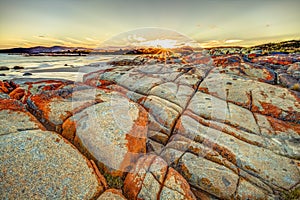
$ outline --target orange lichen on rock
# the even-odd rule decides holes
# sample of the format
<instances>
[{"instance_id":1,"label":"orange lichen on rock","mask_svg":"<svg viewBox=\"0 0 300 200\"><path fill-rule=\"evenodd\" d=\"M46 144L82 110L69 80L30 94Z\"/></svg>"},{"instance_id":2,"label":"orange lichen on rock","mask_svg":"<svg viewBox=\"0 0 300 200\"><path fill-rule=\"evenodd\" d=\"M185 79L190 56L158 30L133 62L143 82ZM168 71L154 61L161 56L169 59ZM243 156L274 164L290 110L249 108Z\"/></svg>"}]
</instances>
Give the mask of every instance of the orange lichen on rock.
<instances>
[{"instance_id":1,"label":"orange lichen on rock","mask_svg":"<svg viewBox=\"0 0 300 200\"><path fill-rule=\"evenodd\" d=\"M56 83L58 84L45 85L42 89L42 90L47 91L52 90L56 90L62 87L63 86L65 85L62 83Z\"/></svg>"},{"instance_id":2,"label":"orange lichen on rock","mask_svg":"<svg viewBox=\"0 0 300 200\"><path fill-rule=\"evenodd\" d=\"M264 68L262 69L263 71L265 75L266 73L266 76L264 78L269 81L275 80L273 79L275 78L274 74L270 73L270 71Z\"/></svg>"},{"instance_id":3,"label":"orange lichen on rock","mask_svg":"<svg viewBox=\"0 0 300 200\"><path fill-rule=\"evenodd\" d=\"M240 55L230 55L226 56L214 56L212 57L214 62L215 66L220 66L225 67L229 65L232 66L238 66L241 62L242 64L243 60Z\"/></svg>"},{"instance_id":4,"label":"orange lichen on rock","mask_svg":"<svg viewBox=\"0 0 300 200\"><path fill-rule=\"evenodd\" d=\"M20 102L13 99L0 99L0 112L1 110L5 110L20 111L25 112L25 108Z\"/></svg>"},{"instance_id":5,"label":"orange lichen on rock","mask_svg":"<svg viewBox=\"0 0 300 200\"><path fill-rule=\"evenodd\" d=\"M190 186L188 183L177 171L170 167L168 168L168 172L165 179L164 186L174 189L180 188L180 193L181 191L184 196L184 199L188 200L195 199L195 197L193 193L192 194ZM172 183L172 180L175 179L175 184L177 184L177 186L176 188L172 188L173 185L174 187L174 183Z\"/></svg>"},{"instance_id":6,"label":"orange lichen on rock","mask_svg":"<svg viewBox=\"0 0 300 200\"><path fill-rule=\"evenodd\" d=\"M205 192L198 189L193 188L191 189L192 191L198 199L205 200L209 200L213 199L212 196Z\"/></svg>"},{"instance_id":7,"label":"orange lichen on rock","mask_svg":"<svg viewBox=\"0 0 300 200\"><path fill-rule=\"evenodd\" d=\"M282 112L282 110L276 106L270 103L262 102L260 102L261 106L262 106L263 110L261 110L256 106L253 105L251 111L254 112L258 112L265 115L270 115L276 118L280 118L280 116Z\"/></svg>"},{"instance_id":8,"label":"orange lichen on rock","mask_svg":"<svg viewBox=\"0 0 300 200\"><path fill-rule=\"evenodd\" d=\"M42 130L46 130L44 126L30 113L26 110L24 105L20 102L14 99L0 99L0 111L5 110L7 110L11 112L24 113L29 121L34 122L37 126L38 128Z\"/></svg>"},{"instance_id":9,"label":"orange lichen on rock","mask_svg":"<svg viewBox=\"0 0 300 200\"><path fill-rule=\"evenodd\" d=\"M143 182L143 178L145 177L141 177L135 176L137 175L133 173L129 173L126 177L126 178L124 182L124 193L127 198L132 199L137 199L137 197L141 188Z\"/></svg>"},{"instance_id":10,"label":"orange lichen on rock","mask_svg":"<svg viewBox=\"0 0 300 200\"><path fill-rule=\"evenodd\" d=\"M139 193L141 189L144 179L149 168L155 158L155 156L153 155L148 155L150 156L145 156L140 158L137 162L135 168L130 171L127 175L124 182L124 186L123 190L125 195L128 199L137 199ZM140 170L144 170L142 171L140 173Z\"/></svg>"},{"instance_id":11,"label":"orange lichen on rock","mask_svg":"<svg viewBox=\"0 0 300 200\"><path fill-rule=\"evenodd\" d=\"M98 80L97 85L97 87L103 87L113 84L111 81L105 80Z\"/></svg>"},{"instance_id":12,"label":"orange lichen on rock","mask_svg":"<svg viewBox=\"0 0 300 200\"><path fill-rule=\"evenodd\" d=\"M284 132L285 132L290 129L294 131L300 135L300 124L298 124L290 122L285 122L281 120L270 117L267 117L267 118L270 123L270 124L275 132L277 131Z\"/></svg>"},{"instance_id":13,"label":"orange lichen on rock","mask_svg":"<svg viewBox=\"0 0 300 200\"><path fill-rule=\"evenodd\" d=\"M201 178L201 183L206 186L209 187L213 186L212 185L212 184L208 178Z\"/></svg>"},{"instance_id":14,"label":"orange lichen on rock","mask_svg":"<svg viewBox=\"0 0 300 200\"><path fill-rule=\"evenodd\" d=\"M165 161L161 157L153 155L147 155L140 158L137 163L135 167L127 176L124 183L124 194L130 199L142 199L146 198L153 199L165 199L170 196L176 197L182 199L196 199L190 188L190 186L186 180L182 176L182 175L171 167L169 167Z\"/></svg>"},{"instance_id":15,"label":"orange lichen on rock","mask_svg":"<svg viewBox=\"0 0 300 200\"><path fill-rule=\"evenodd\" d=\"M112 82L107 80L103 80L100 78L98 77L102 74L106 72L112 71L113 69L113 68L111 69L100 70L93 72L89 73L84 75L83 78L85 84L96 87L98 85L99 81L104 85L109 85L114 83Z\"/></svg>"},{"instance_id":16,"label":"orange lichen on rock","mask_svg":"<svg viewBox=\"0 0 300 200\"><path fill-rule=\"evenodd\" d=\"M183 175L187 180L188 178L188 180L192 178L192 174L190 173L189 172L188 168L184 165L186 164L180 163L177 168L180 170L181 175Z\"/></svg>"},{"instance_id":17,"label":"orange lichen on rock","mask_svg":"<svg viewBox=\"0 0 300 200\"><path fill-rule=\"evenodd\" d=\"M201 92L209 94L208 88L200 87L198 87L198 91L202 91Z\"/></svg>"},{"instance_id":18,"label":"orange lichen on rock","mask_svg":"<svg viewBox=\"0 0 300 200\"><path fill-rule=\"evenodd\" d=\"M213 144L211 144L211 145L213 149L213 150L217 151L221 156L222 154L222 157L227 159L229 161L235 165L237 164L236 158L235 154L231 152L231 151L226 148L219 145L215 143Z\"/></svg>"},{"instance_id":19,"label":"orange lichen on rock","mask_svg":"<svg viewBox=\"0 0 300 200\"><path fill-rule=\"evenodd\" d=\"M8 82L6 82L0 81L0 92L6 93L6 94L10 93L10 90L11 92L13 88L12 88Z\"/></svg>"},{"instance_id":20,"label":"orange lichen on rock","mask_svg":"<svg viewBox=\"0 0 300 200\"><path fill-rule=\"evenodd\" d=\"M148 127L147 128L148 120L148 114L141 106L140 109L138 119L134 121L134 124L131 130L126 134L127 146L128 151L124 157L120 167L121 171L127 170L132 167L137 158L146 153L146 142ZM116 175L122 175L118 172L117 172L113 174Z\"/></svg>"},{"instance_id":21,"label":"orange lichen on rock","mask_svg":"<svg viewBox=\"0 0 300 200\"><path fill-rule=\"evenodd\" d=\"M71 142L74 143L74 140L76 132L76 122L72 120L69 118L66 120L65 120L62 126L62 136Z\"/></svg>"},{"instance_id":22,"label":"orange lichen on rock","mask_svg":"<svg viewBox=\"0 0 300 200\"><path fill-rule=\"evenodd\" d=\"M35 112L38 113L42 112L43 116L39 116L37 117L48 119L49 108L49 104L52 100L53 99L49 97L51 96L47 94L42 94L38 95L34 95L30 97L30 100L35 103L34 104L37 108L38 110L35 111L41 111L39 112Z\"/></svg>"},{"instance_id":23,"label":"orange lichen on rock","mask_svg":"<svg viewBox=\"0 0 300 200\"><path fill-rule=\"evenodd\" d=\"M25 94L25 90L21 88L18 88L14 89L10 94L9 92L9 96L13 99L20 100Z\"/></svg>"}]
</instances>

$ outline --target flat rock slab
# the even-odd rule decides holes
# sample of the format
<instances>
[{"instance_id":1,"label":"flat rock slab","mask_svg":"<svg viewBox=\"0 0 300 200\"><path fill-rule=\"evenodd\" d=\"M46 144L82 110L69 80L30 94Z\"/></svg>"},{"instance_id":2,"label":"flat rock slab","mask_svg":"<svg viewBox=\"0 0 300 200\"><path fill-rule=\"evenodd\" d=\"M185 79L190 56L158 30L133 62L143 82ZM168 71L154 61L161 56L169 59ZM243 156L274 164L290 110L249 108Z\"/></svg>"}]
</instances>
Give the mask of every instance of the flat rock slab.
<instances>
[{"instance_id":1,"label":"flat rock slab","mask_svg":"<svg viewBox=\"0 0 300 200\"><path fill-rule=\"evenodd\" d=\"M167 163L161 158L157 156L152 155L148 155L140 158L136 164L136 165L127 176L125 180L124 187L124 191L126 195L131 199L160 199L164 200L169 199L180 199L184 200L189 199L196 199L192 192L191 193L190 187L186 180L176 171L172 168L167 166Z\"/></svg>"},{"instance_id":2,"label":"flat rock slab","mask_svg":"<svg viewBox=\"0 0 300 200\"><path fill-rule=\"evenodd\" d=\"M40 92L33 94L28 97L26 102L30 111L41 121L48 130L52 130L61 133L62 129L62 125L64 121L75 113L87 107L97 103L97 95L105 94L105 92L103 91L92 89L88 86L78 85L65 85L59 89L45 92Z\"/></svg>"},{"instance_id":3,"label":"flat rock slab","mask_svg":"<svg viewBox=\"0 0 300 200\"><path fill-rule=\"evenodd\" d=\"M222 74L217 70L213 70L204 81L200 84L199 90L208 93L224 100L229 101L240 106L250 109L252 112L256 112L276 118L294 122L300 124L300 99L297 92L294 92L288 89L273 85L261 82L256 81L243 76L239 76L230 74Z\"/></svg>"},{"instance_id":4,"label":"flat rock slab","mask_svg":"<svg viewBox=\"0 0 300 200\"><path fill-rule=\"evenodd\" d=\"M278 146L274 145L278 150L272 149L272 139L249 133L244 132L240 130L234 130L234 127L212 121L206 120L189 112L185 112L181 117L175 129L175 133L172 137L161 155L165 160L182 174L189 182L193 186L223 199L227 199L236 198L239 193L247 191L248 195L256 196L258 189L262 195L266 197L269 192L273 190L289 190L299 183L300 179L296 163L292 159L284 156L293 157L293 154L288 154L288 147L290 146L283 143ZM279 151L282 144L285 144L285 151ZM239 182L240 178L246 179L241 186ZM218 173L218 177L213 175ZM289 152L298 152L293 150ZM285 156L278 155L280 153Z\"/></svg>"},{"instance_id":5,"label":"flat rock slab","mask_svg":"<svg viewBox=\"0 0 300 200\"><path fill-rule=\"evenodd\" d=\"M149 112L147 140L148 153L152 151L161 157L184 177L193 188L195 194L199 199L204 195L223 199L242 198L240 199L255 198L262 199L275 198L277 194L290 190L300 182L299 172L293 159L298 159L299 139L299 96L288 89L275 85L275 75L272 69L251 63L244 63L241 58L229 56L222 61L221 66L213 68L207 64L190 66L170 65L140 65L136 67L128 66L115 66L109 70L96 72L85 76L86 83L97 87L119 91L132 100L144 107ZM142 176L137 172L128 175L125 180L125 195L131 199L140 198L157 198L157 193L148 191L159 190L161 184L158 178L151 173L147 173ZM129 184L132 181L137 185L138 189ZM160 195L164 194L168 189L160 191Z\"/></svg>"},{"instance_id":6,"label":"flat rock slab","mask_svg":"<svg viewBox=\"0 0 300 200\"><path fill-rule=\"evenodd\" d=\"M92 166L89 161L84 157L68 142L56 133L38 130L31 130L27 131L23 131L0 136L1 171L0 174L1 179L0 186L1 191L0 198L3 199L90 199L96 196L103 191L103 187Z\"/></svg>"},{"instance_id":7,"label":"flat rock slab","mask_svg":"<svg viewBox=\"0 0 300 200\"><path fill-rule=\"evenodd\" d=\"M11 133L23 130L41 129L43 130L45 129L33 115L26 110L24 105L18 101L13 99L0 99L0 135L8 134Z\"/></svg>"},{"instance_id":8,"label":"flat rock slab","mask_svg":"<svg viewBox=\"0 0 300 200\"><path fill-rule=\"evenodd\" d=\"M103 170L116 176L122 176L123 172L128 172L131 168L135 160L140 156L146 153L146 139L148 115L144 108L133 102L116 92L106 95L109 97L102 102L91 106L75 114L66 121L63 125L63 130L62 135L66 137L73 138L76 146L80 149L87 152L91 156L101 163L101 166L106 166ZM69 131L74 129L74 132Z\"/></svg>"},{"instance_id":9,"label":"flat rock slab","mask_svg":"<svg viewBox=\"0 0 300 200\"><path fill-rule=\"evenodd\" d=\"M24 103L25 103L27 99L30 95L33 95L38 93L52 90L56 90L63 87L67 85L71 85L73 82L71 81L59 79L39 79L25 78L22 78L18 79L14 79L8 82L1 82L0 80L0 92L4 92L10 96L10 98L19 100Z\"/></svg>"},{"instance_id":10,"label":"flat rock slab","mask_svg":"<svg viewBox=\"0 0 300 200\"><path fill-rule=\"evenodd\" d=\"M17 181L16 187L27 186L24 178L37 183L32 187L35 195L49 194L53 198L73 198L124 199L172 199L260 199L272 199L279 198L298 187L300 182L300 120L299 93L278 85L272 66L246 62L239 55L214 57L216 66L212 66L212 60L208 57L196 54L183 59L191 63L180 62L169 64L154 62L134 61L119 61L84 76L84 83L74 83L62 80L39 80L25 79L0 82L0 99L1 132L0 136L5 157L4 164L8 170L2 172L20 174L14 176ZM100 196L106 188L106 180L110 186L123 189L123 193L117 190L107 190ZM23 190L13 193L14 187L4 186L10 195L21 194ZM69 142L73 143L82 154L95 161L90 162L77 152ZM46 129L61 134L68 142L56 134L42 131ZM96 164L106 179L95 169ZM30 161L28 169L22 164ZM21 170L13 167L21 163ZM278 67L286 70L289 66ZM292 69L285 73L291 75ZM70 180L63 178L71 176ZM29 173L23 174L24 169ZM48 175L48 171L55 175Z\"/></svg>"}]
</instances>

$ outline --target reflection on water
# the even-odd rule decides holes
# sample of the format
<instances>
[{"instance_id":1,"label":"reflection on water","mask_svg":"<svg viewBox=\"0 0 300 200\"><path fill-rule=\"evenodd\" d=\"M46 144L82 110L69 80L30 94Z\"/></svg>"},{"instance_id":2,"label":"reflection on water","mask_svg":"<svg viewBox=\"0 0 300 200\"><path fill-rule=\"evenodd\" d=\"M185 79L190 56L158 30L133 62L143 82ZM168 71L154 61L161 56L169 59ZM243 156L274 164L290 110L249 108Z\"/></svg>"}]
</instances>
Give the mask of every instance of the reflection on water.
<instances>
[{"instance_id":1,"label":"reflection on water","mask_svg":"<svg viewBox=\"0 0 300 200\"><path fill-rule=\"evenodd\" d=\"M8 80L14 78L24 78L24 73L28 72L33 74L27 77L34 78L61 78L71 80L78 80L78 77L81 77L82 70L79 70L83 67L88 65L94 66L94 70L98 70L97 65L105 63L116 56L110 55L99 55L77 56L73 56L69 57L65 56L58 57L44 56L30 56L16 55L0 54L0 66L6 66L11 69L7 71L0 71L1 77L0 75L0 80ZM16 70L13 69L14 66L19 66L24 67L24 69Z\"/></svg>"}]
</instances>

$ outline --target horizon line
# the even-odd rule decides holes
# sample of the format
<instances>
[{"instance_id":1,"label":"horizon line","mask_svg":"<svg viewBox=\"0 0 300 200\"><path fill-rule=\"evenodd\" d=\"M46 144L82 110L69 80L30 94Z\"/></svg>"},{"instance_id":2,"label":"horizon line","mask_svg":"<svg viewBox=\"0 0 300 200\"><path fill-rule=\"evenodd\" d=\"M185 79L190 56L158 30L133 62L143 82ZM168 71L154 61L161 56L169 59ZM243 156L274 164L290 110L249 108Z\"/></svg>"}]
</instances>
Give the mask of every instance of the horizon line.
<instances>
[{"instance_id":1,"label":"horizon line","mask_svg":"<svg viewBox=\"0 0 300 200\"><path fill-rule=\"evenodd\" d=\"M225 47L232 48L246 48L253 47L266 44L273 44L285 42L294 41L300 41L300 39L293 39L289 40L283 40L276 42L262 42L252 45L232 45L228 44L212 45L204 46L206 45L201 45L201 41L200 43L199 41L199 47L202 48L227 48ZM76 48L95 49L100 48L98 47L90 47L83 45L82 46L64 45L55 44L51 45L47 45L39 44L41 45L36 45L27 47L23 46L14 47L2 48L0 46L0 50L6 50L20 48L31 48L42 47L47 48L56 47ZM121 46L114 46L114 48L121 48L123 47ZM124 47L122 48L126 47L125 48L129 46L122 46ZM202 42L202 43L206 43L204 42ZM154 48L151 46L150 46L150 47ZM145 47L147 47L146 45ZM178 48L180 48L179 46Z\"/></svg>"}]
</instances>

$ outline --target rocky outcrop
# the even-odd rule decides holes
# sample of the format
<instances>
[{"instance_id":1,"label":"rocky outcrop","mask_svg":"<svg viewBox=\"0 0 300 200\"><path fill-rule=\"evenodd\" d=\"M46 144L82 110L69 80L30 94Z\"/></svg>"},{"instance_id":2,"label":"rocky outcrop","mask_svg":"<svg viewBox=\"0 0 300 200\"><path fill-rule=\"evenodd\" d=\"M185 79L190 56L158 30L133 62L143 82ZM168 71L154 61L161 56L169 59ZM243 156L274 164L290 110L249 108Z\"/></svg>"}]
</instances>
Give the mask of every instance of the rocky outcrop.
<instances>
[{"instance_id":1,"label":"rocky outcrop","mask_svg":"<svg viewBox=\"0 0 300 200\"><path fill-rule=\"evenodd\" d=\"M9 70L9 67L4 66L0 66L0 71L4 71Z\"/></svg>"},{"instance_id":2,"label":"rocky outcrop","mask_svg":"<svg viewBox=\"0 0 300 200\"><path fill-rule=\"evenodd\" d=\"M272 66L246 62L238 55L211 58L196 54L187 56L180 62L157 62L148 57L116 61L102 69L85 75L83 82L77 83L64 80L50 80L18 79L0 83L0 117L1 169L1 191L5 191L2 195L11 198L45 198L100 199L268 199L292 197L300 188L300 100L297 92L278 84L279 76ZM287 62L288 67L287 74L297 74L297 66Z\"/></svg>"},{"instance_id":3,"label":"rocky outcrop","mask_svg":"<svg viewBox=\"0 0 300 200\"><path fill-rule=\"evenodd\" d=\"M1 100L1 111L0 146L1 160L0 164L1 168L1 199L18 199L22 198L27 199L41 199L45 197L55 199L71 198L74 199L90 199L96 197L105 189L105 185L100 181L105 178L98 177L91 162L86 158L68 141L58 134L53 132L47 131L18 101L12 99L6 100Z\"/></svg>"},{"instance_id":4,"label":"rocky outcrop","mask_svg":"<svg viewBox=\"0 0 300 200\"><path fill-rule=\"evenodd\" d=\"M7 197L15 199L21 198L36 199L41 199L45 197L55 199L69 198L76 199L90 199L98 195L105 189L96 174L89 160L85 158L68 142L63 138L55 133L46 131L34 130L21 131L1 136L1 145L0 149L2 162L1 163L2 174L1 189L1 198L5 199Z\"/></svg>"},{"instance_id":5,"label":"rocky outcrop","mask_svg":"<svg viewBox=\"0 0 300 200\"><path fill-rule=\"evenodd\" d=\"M169 167L165 161L161 158L154 155L150 155L141 157L137 162L135 167L130 172L126 177L124 184L124 191L129 199L192 199L196 199L192 192L191 193L190 187L186 180L176 171L171 167Z\"/></svg>"}]
</instances>

